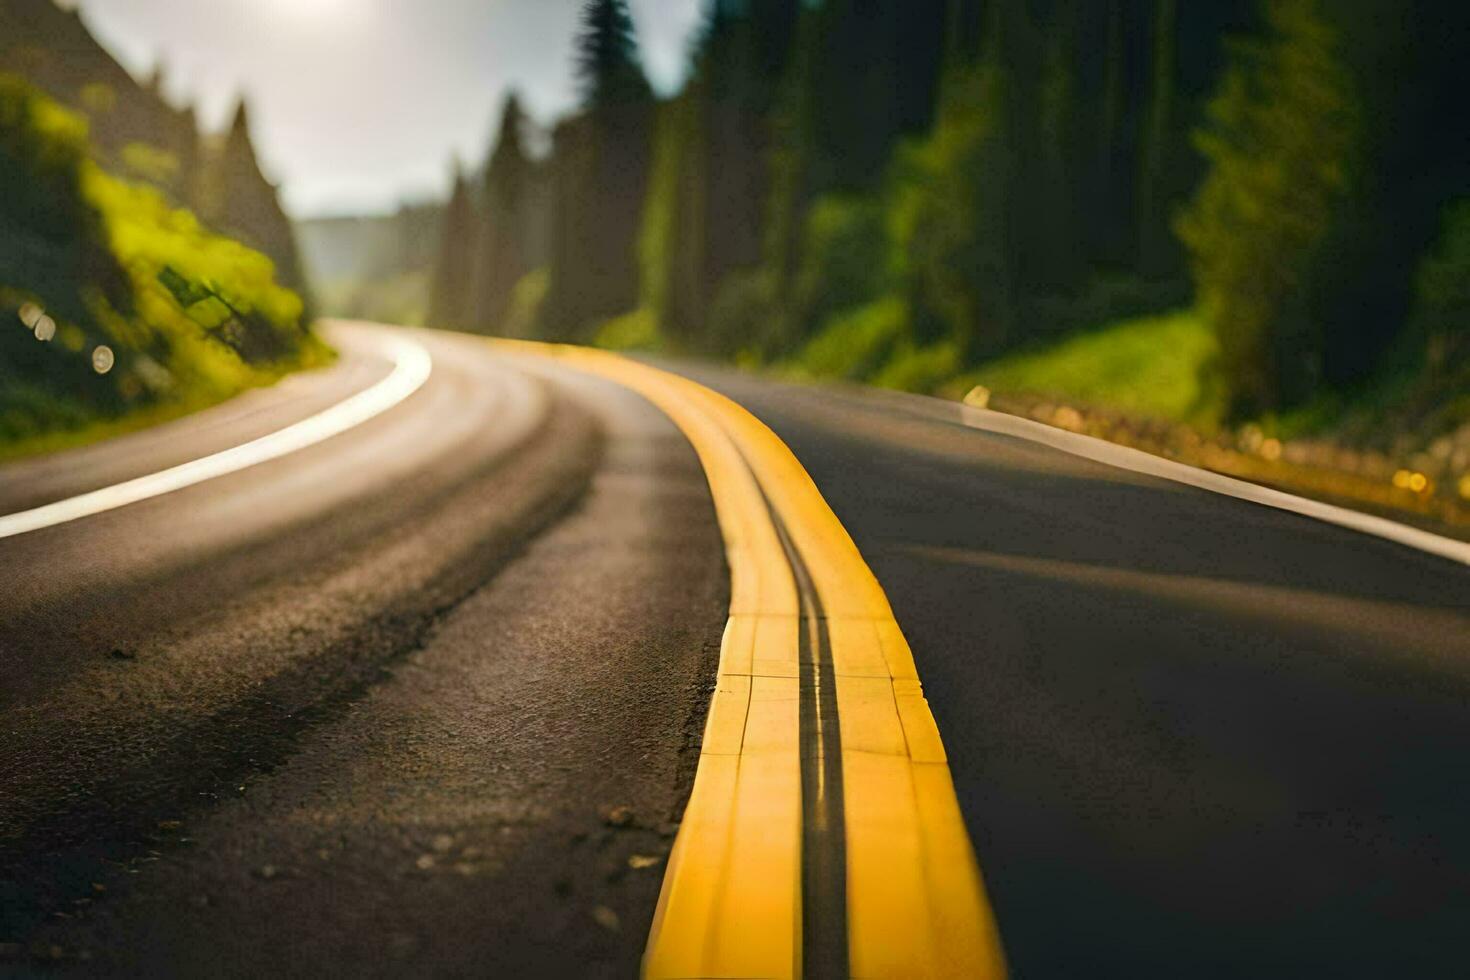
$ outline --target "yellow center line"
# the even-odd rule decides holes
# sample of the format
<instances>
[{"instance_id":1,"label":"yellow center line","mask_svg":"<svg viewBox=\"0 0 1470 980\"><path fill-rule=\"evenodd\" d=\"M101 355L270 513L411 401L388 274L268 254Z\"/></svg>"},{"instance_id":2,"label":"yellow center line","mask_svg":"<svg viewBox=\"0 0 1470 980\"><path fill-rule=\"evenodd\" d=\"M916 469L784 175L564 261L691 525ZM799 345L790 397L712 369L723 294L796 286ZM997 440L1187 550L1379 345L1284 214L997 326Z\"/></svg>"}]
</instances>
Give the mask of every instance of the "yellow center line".
<instances>
[{"instance_id":1,"label":"yellow center line","mask_svg":"<svg viewBox=\"0 0 1470 980\"><path fill-rule=\"evenodd\" d=\"M800 556L825 613L836 691L845 827L849 967L852 977L1004 977L1000 942L973 849L962 818L939 732L921 688L913 656L880 585L804 468L777 435L737 403L687 379L608 353L573 347L505 342L504 348L551 356L632 389L664 411L689 439L706 472L730 563L732 595L718 675L691 797L666 872L643 965L646 978L793 977L802 975L801 786L798 704L800 603L792 571L770 513L775 511Z\"/></svg>"}]
</instances>

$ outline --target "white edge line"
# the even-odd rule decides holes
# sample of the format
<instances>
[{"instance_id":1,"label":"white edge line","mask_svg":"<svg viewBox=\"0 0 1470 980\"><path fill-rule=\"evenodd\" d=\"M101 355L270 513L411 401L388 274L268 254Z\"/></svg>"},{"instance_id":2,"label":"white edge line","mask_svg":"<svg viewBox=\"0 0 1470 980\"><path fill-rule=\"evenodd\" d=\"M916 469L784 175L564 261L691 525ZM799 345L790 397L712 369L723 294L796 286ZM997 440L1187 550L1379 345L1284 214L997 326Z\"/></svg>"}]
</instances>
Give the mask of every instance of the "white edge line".
<instances>
[{"instance_id":1,"label":"white edge line","mask_svg":"<svg viewBox=\"0 0 1470 980\"><path fill-rule=\"evenodd\" d=\"M1470 544L1377 516L1354 511L1205 470L1128 447L1060 429L1028 419L961 404L961 419L969 427L1043 444L1103 464L1160 478L1297 514L1384 539L1470 566Z\"/></svg>"},{"instance_id":2,"label":"white edge line","mask_svg":"<svg viewBox=\"0 0 1470 980\"><path fill-rule=\"evenodd\" d=\"M164 470L25 511L0 516L0 539L38 530L101 513L227 475L298 451L358 426L404 401L424 384L432 372L432 357L420 343L396 337L382 338L383 351L395 362L392 372L378 383L311 417L241 445Z\"/></svg>"}]
</instances>

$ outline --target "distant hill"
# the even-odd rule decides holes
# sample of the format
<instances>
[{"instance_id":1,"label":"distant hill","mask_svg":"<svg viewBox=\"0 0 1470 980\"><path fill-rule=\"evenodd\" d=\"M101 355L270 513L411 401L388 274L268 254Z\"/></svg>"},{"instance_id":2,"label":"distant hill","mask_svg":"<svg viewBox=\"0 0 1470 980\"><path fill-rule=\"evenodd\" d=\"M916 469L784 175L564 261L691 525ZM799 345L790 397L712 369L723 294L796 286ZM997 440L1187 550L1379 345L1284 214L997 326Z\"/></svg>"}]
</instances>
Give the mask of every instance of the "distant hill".
<instances>
[{"instance_id":1,"label":"distant hill","mask_svg":"<svg viewBox=\"0 0 1470 980\"><path fill-rule=\"evenodd\" d=\"M407 204L391 215L334 217L303 220L296 225L306 271L314 285L323 315L415 324L422 323L426 314L430 273L435 263L440 242L444 208L438 203Z\"/></svg>"}]
</instances>

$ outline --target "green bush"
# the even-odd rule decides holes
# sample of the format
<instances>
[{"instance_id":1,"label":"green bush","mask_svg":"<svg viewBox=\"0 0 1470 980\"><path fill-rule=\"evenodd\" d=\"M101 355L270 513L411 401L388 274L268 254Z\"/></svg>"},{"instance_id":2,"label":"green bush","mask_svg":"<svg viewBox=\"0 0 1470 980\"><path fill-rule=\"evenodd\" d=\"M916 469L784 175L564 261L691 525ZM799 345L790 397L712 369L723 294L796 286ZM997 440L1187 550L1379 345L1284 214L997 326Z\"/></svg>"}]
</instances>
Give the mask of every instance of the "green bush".
<instances>
[{"instance_id":1,"label":"green bush","mask_svg":"<svg viewBox=\"0 0 1470 980\"><path fill-rule=\"evenodd\" d=\"M172 206L157 190L123 181L103 171L92 158L85 122L17 78L0 75L0 438L14 441L169 402L181 406L199 405L277 376L285 368L322 355L324 349L301 327L302 299L276 282L274 265L263 255L208 230L189 212ZM45 330L31 331L41 310L46 314Z\"/></svg>"},{"instance_id":2,"label":"green bush","mask_svg":"<svg viewBox=\"0 0 1470 980\"><path fill-rule=\"evenodd\" d=\"M641 308L607 321L600 326L594 338L594 345L606 349L622 351L655 351L661 345L657 318L652 310L646 307Z\"/></svg>"},{"instance_id":3,"label":"green bush","mask_svg":"<svg viewBox=\"0 0 1470 980\"><path fill-rule=\"evenodd\" d=\"M249 364L268 363L292 355L301 338L302 299L276 282L274 263L261 253L207 230L190 212L172 207L157 189L116 179L92 165L84 170L83 193L103 216L111 250L127 271L136 297L139 320L176 348L189 350L179 367L213 374L223 371L236 375ZM219 358L221 343L238 357Z\"/></svg>"},{"instance_id":4,"label":"green bush","mask_svg":"<svg viewBox=\"0 0 1470 980\"><path fill-rule=\"evenodd\" d=\"M1433 250L1422 262L1416 281L1416 305L1414 324L1424 343L1425 359L1432 373L1443 373L1457 367L1470 370L1470 199L1455 204L1447 210L1442 236Z\"/></svg>"},{"instance_id":5,"label":"green bush","mask_svg":"<svg viewBox=\"0 0 1470 980\"><path fill-rule=\"evenodd\" d=\"M1013 149L1007 141L1006 74L991 65L958 72L950 81L951 89L930 135L899 148L890 179L888 225L896 276L909 300L916 334L926 342L955 339L975 353L993 352L1009 341L1014 327L1016 301L1006 192L1015 163Z\"/></svg>"},{"instance_id":6,"label":"green bush","mask_svg":"<svg viewBox=\"0 0 1470 980\"><path fill-rule=\"evenodd\" d=\"M800 263L794 282L793 296L798 327L804 335L822 326L834 315L872 301L882 294L889 281L885 273L888 255L883 209L879 202L851 196L826 196L815 201L807 215Z\"/></svg>"},{"instance_id":7,"label":"green bush","mask_svg":"<svg viewBox=\"0 0 1470 980\"><path fill-rule=\"evenodd\" d=\"M981 366L964 380L964 386L980 384L995 391L1036 394L1148 416L1210 424L1222 413L1218 394L1209 385L1211 368L1219 353L1217 338L1202 318L1191 310L1121 322L1080 334L1036 351L1010 355Z\"/></svg>"},{"instance_id":8,"label":"green bush","mask_svg":"<svg viewBox=\"0 0 1470 980\"><path fill-rule=\"evenodd\" d=\"M823 329L802 350L794 360L793 368L812 377L856 380L866 380L882 370L900 343L908 337L908 311L901 300L888 297L831 318Z\"/></svg>"},{"instance_id":9,"label":"green bush","mask_svg":"<svg viewBox=\"0 0 1470 980\"><path fill-rule=\"evenodd\" d=\"M951 382L962 366L959 345L953 341L945 341L925 346L917 346L906 338L899 343L887 363L872 379L872 383L880 387L931 394Z\"/></svg>"},{"instance_id":10,"label":"green bush","mask_svg":"<svg viewBox=\"0 0 1470 980\"><path fill-rule=\"evenodd\" d=\"M514 287L502 331L503 337L528 339L536 336L536 325L551 285L551 275L549 267L541 267L525 274Z\"/></svg>"},{"instance_id":11,"label":"green bush","mask_svg":"<svg viewBox=\"0 0 1470 980\"><path fill-rule=\"evenodd\" d=\"M1351 81L1345 67L1336 28L1320 0L1284 0L1266 6L1271 27L1268 38L1235 48L1235 59L1209 109L1210 123L1196 139L1211 167L1193 202L1177 221L1177 231L1191 254L1199 304L1220 339L1222 376L1230 389L1233 414L1246 417L1277 409L1287 399L1293 367L1287 360L1317 346L1307 335L1321 326L1307 322L1305 284L1349 189L1360 124Z\"/></svg>"},{"instance_id":12,"label":"green bush","mask_svg":"<svg viewBox=\"0 0 1470 980\"><path fill-rule=\"evenodd\" d=\"M707 331L707 349L710 354L737 357L744 363L758 363L769 358L772 351L783 351L790 346L788 313L777 301L776 278L769 270L759 268L738 271L727 276L722 282L711 305Z\"/></svg>"}]
</instances>

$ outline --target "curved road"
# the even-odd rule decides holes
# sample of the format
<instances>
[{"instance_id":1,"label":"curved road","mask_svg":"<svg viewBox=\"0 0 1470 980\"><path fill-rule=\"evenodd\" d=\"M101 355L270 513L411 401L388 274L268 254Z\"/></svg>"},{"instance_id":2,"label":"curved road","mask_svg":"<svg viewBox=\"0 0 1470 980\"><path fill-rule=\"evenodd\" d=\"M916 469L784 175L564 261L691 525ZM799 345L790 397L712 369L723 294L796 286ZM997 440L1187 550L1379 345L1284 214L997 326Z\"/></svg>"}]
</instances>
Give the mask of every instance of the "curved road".
<instances>
[{"instance_id":1,"label":"curved road","mask_svg":"<svg viewBox=\"0 0 1470 980\"><path fill-rule=\"evenodd\" d=\"M385 413L306 449L162 496L0 541L0 788L0 972L632 976L649 934L662 875L694 777L731 594L724 549L702 462L670 419L628 390L555 361L455 335L413 332L435 364L425 385ZM876 574L915 653L1014 976L1454 976L1470 899L1470 568L1351 531L1117 469L965 425L959 408L930 400L850 390L780 386L726 371L678 368L751 409L794 450ZM382 328L336 325L340 363L155 430L0 470L0 516L24 511L234 447L318 414L387 376Z\"/></svg>"}]
</instances>

